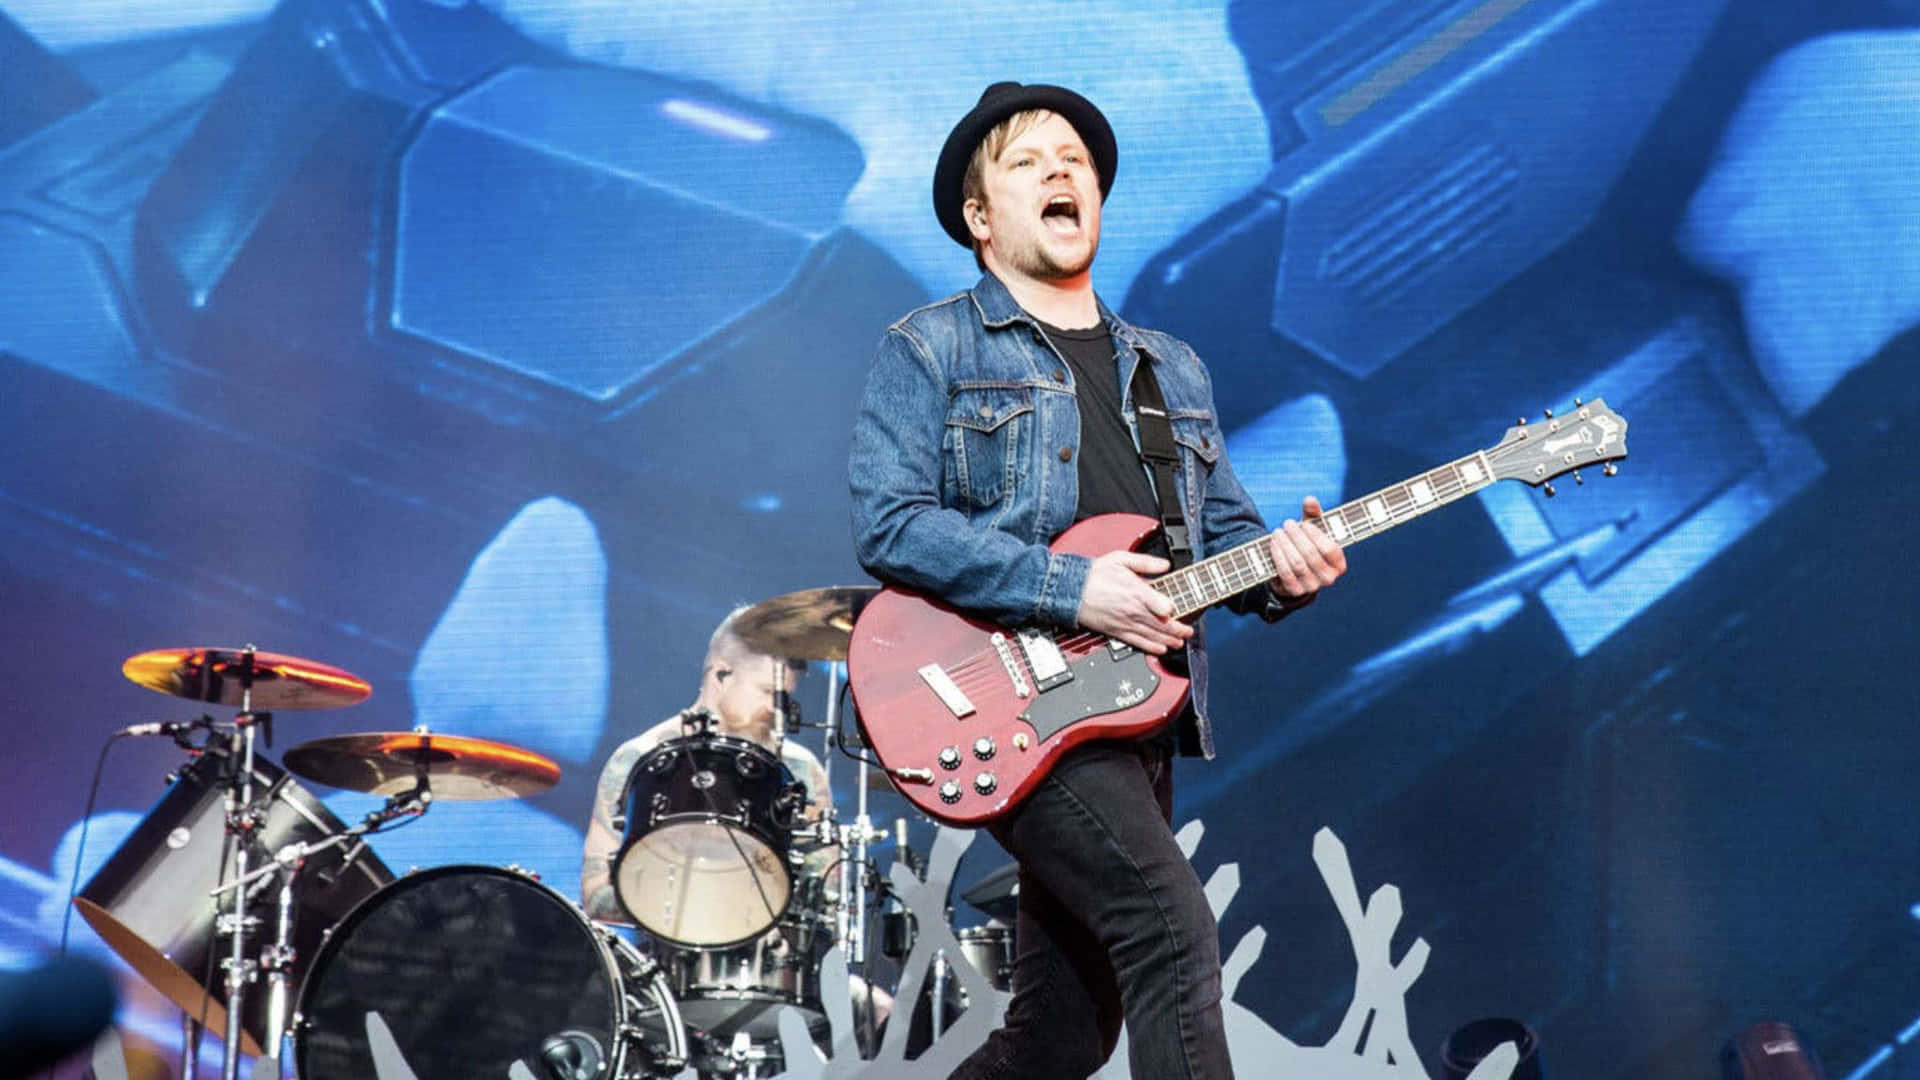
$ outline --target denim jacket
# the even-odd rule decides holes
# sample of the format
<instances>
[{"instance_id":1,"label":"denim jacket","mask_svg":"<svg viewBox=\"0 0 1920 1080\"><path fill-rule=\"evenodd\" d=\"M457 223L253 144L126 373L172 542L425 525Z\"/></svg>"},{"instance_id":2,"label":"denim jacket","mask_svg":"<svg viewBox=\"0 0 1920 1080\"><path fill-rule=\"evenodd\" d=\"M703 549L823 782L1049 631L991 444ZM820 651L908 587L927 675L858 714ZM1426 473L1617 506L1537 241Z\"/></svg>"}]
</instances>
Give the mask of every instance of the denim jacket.
<instances>
[{"instance_id":1,"label":"denim jacket","mask_svg":"<svg viewBox=\"0 0 1920 1080\"><path fill-rule=\"evenodd\" d=\"M1001 282L986 274L973 289L910 313L887 330L871 369L853 434L849 471L855 551L862 566L879 578L933 595L958 608L1011 624L1034 622L1073 627L1091 559L1052 551L1046 545L1073 523L1078 503L1079 418L1071 369ZM1126 420L1139 441L1130 382L1141 357L1154 364L1179 452L1178 477L1196 558L1259 538L1267 528L1225 459L1208 373L1191 348L1173 337L1126 324L1101 303L1098 313L1112 334ZM1187 644L1199 752L1212 757L1213 745L1205 707L1206 661L1203 628ZM1261 587L1229 605L1273 620L1284 609Z\"/></svg>"}]
</instances>

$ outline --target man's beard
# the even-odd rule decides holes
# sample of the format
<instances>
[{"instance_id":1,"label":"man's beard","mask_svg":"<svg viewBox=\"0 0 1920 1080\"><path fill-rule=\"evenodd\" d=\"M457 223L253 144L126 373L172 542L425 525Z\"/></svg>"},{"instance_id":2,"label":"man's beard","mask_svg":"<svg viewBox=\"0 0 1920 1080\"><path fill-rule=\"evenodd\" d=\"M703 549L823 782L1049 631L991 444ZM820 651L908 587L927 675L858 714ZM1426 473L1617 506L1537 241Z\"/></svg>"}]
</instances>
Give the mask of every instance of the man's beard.
<instances>
[{"instance_id":1,"label":"man's beard","mask_svg":"<svg viewBox=\"0 0 1920 1080\"><path fill-rule=\"evenodd\" d=\"M1040 280L1064 280L1076 277L1088 271L1097 251L1097 242L1088 245L1083 257L1064 262L1037 240L1024 246L1011 261L1014 269L1027 276Z\"/></svg>"}]
</instances>

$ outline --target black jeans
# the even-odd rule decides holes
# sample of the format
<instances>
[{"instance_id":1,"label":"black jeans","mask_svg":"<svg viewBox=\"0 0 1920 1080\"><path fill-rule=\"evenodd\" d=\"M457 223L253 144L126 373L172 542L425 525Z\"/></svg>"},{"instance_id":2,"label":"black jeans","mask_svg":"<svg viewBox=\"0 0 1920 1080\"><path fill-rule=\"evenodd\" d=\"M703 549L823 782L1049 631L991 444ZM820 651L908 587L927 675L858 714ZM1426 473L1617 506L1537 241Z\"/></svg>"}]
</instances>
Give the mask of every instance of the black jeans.
<instances>
[{"instance_id":1,"label":"black jeans","mask_svg":"<svg viewBox=\"0 0 1920 1080\"><path fill-rule=\"evenodd\" d=\"M1069 752L1018 811L989 828L1020 865L1014 992L1003 1026L953 1074L953 1080L1081 1080L1099 1068L1113 1051L1124 1016L1132 1076L1139 1080L1227 1080L1232 1074L1222 1023L1219 935L1199 879L1171 833L1171 763L1165 747L1151 743L1091 742Z\"/></svg>"}]
</instances>

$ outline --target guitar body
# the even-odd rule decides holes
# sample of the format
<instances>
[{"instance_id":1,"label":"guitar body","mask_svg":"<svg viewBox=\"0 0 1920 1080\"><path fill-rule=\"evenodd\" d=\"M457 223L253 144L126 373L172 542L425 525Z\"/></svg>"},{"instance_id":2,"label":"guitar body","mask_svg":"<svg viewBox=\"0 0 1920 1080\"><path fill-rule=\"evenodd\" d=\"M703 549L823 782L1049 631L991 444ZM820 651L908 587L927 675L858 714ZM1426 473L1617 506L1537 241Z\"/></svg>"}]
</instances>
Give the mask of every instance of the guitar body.
<instances>
[{"instance_id":1,"label":"guitar body","mask_svg":"<svg viewBox=\"0 0 1920 1080\"><path fill-rule=\"evenodd\" d=\"M865 738L904 796L932 818L959 827L978 827L1011 810L1035 788L1062 753L1090 739L1135 737L1149 733L1175 715L1187 698L1189 680L1164 669L1156 658L1087 631L1010 628L975 617L914 592L889 585L867 602L852 631L847 662L848 680ZM1090 517L1063 532L1051 550L1094 557L1118 550L1135 550L1159 525L1142 515L1112 514Z\"/></svg>"}]
</instances>

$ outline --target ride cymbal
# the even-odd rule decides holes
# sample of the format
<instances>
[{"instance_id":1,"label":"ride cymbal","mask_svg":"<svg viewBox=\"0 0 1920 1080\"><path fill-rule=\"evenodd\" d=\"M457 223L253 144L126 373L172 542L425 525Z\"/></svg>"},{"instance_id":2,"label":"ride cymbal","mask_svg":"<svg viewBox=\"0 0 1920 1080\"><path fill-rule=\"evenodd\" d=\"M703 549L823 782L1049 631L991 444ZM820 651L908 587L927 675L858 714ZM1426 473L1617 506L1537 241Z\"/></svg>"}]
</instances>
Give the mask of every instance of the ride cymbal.
<instances>
[{"instance_id":1,"label":"ride cymbal","mask_svg":"<svg viewBox=\"0 0 1920 1080\"><path fill-rule=\"evenodd\" d=\"M853 622L866 602L879 591L876 585L822 587L785 594L757 603L734 618L733 631L750 647L766 655L802 660L845 661Z\"/></svg>"},{"instance_id":2,"label":"ride cymbal","mask_svg":"<svg viewBox=\"0 0 1920 1080\"><path fill-rule=\"evenodd\" d=\"M374 732L317 738L288 750L282 762L287 770L321 785L389 797L408 791L423 777L436 800L464 801L523 797L547 791L558 781L561 769L554 761L534 752L487 739L421 732Z\"/></svg>"},{"instance_id":3,"label":"ride cymbal","mask_svg":"<svg viewBox=\"0 0 1920 1080\"><path fill-rule=\"evenodd\" d=\"M357 704L371 695L371 684L343 670L297 657L244 649L186 648L148 651L126 659L121 671L132 682L161 693L192 700L267 711L327 709Z\"/></svg>"}]
</instances>

